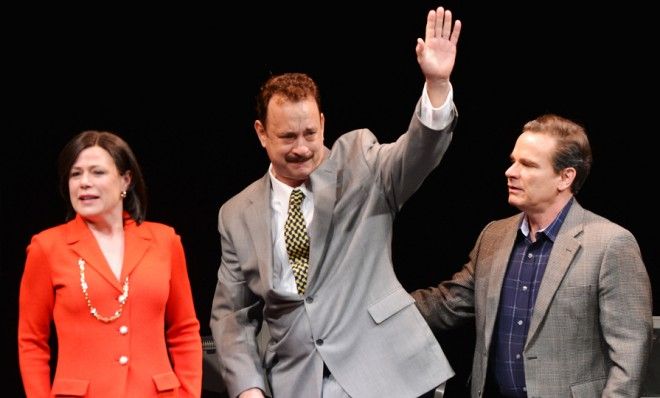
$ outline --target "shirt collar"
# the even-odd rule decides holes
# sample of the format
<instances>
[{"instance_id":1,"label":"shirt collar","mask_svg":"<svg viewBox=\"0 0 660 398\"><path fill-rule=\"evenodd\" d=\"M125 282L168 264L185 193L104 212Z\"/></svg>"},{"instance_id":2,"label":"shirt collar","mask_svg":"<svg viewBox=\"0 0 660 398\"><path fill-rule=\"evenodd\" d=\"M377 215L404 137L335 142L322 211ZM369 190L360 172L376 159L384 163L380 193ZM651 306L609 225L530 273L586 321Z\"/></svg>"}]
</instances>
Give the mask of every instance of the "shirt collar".
<instances>
[{"instance_id":1,"label":"shirt collar","mask_svg":"<svg viewBox=\"0 0 660 398\"><path fill-rule=\"evenodd\" d=\"M552 222L545 228L536 233L542 233L553 242L554 242L560 229L573 202L575 198L571 198L563 208ZM522 222L520 226L520 230L525 237L528 237L530 232L529 224L526 216L524 216Z\"/></svg>"},{"instance_id":2,"label":"shirt collar","mask_svg":"<svg viewBox=\"0 0 660 398\"><path fill-rule=\"evenodd\" d=\"M271 182L272 191L273 195L273 199L282 203L288 203L290 195L294 188L286 184L279 180L273 175L272 164L269 167L268 172ZM308 182L296 187L302 191L306 198L310 197L311 191L307 186Z\"/></svg>"}]
</instances>

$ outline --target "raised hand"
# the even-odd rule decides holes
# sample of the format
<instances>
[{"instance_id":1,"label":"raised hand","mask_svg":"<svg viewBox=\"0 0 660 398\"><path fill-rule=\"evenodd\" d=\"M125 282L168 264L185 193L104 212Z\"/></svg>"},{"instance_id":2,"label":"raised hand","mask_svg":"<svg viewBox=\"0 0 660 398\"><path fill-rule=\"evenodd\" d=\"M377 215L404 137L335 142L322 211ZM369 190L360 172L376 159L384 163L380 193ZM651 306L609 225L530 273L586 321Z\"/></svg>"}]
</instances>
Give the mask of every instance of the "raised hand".
<instances>
[{"instance_id":1,"label":"raised hand","mask_svg":"<svg viewBox=\"0 0 660 398\"><path fill-rule=\"evenodd\" d=\"M438 105L434 99L444 99L448 90L448 83L455 61L457 44L461 29L461 20L456 20L452 26L452 15L450 11L438 6L437 10L432 10L428 13L424 39L418 38L416 48L417 60L426 79L429 95L434 105Z\"/></svg>"}]
</instances>

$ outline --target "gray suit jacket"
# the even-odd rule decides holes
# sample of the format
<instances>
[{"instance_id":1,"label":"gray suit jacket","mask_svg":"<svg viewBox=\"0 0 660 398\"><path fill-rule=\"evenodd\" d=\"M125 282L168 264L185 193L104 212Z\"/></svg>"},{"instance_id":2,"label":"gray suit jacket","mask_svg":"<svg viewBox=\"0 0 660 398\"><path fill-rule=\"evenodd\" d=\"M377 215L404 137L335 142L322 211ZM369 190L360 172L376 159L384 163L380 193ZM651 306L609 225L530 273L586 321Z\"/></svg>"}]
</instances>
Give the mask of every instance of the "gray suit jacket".
<instances>
[{"instance_id":1,"label":"gray suit jacket","mask_svg":"<svg viewBox=\"0 0 660 398\"><path fill-rule=\"evenodd\" d=\"M536 301L524 351L526 384L529 397L638 397L651 347L652 331L652 298L649 279L636 241L630 232L604 218L584 209L575 201L572 206L555 241ZM423 314L433 328L445 329L476 316L476 341L472 372L471 397L481 397L487 372L488 359L504 275L522 217L521 214L488 224L481 233L466 265L448 281L435 288L416 291L412 294Z\"/></svg>"},{"instance_id":2,"label":"gray suit jacket","mask_svg":"<svg viewBox=\"0 0 660 398\"><path fill-rule=\"evenodd\" d=\"M330 150L325 148L326 158L310 177L314 198L314 218L310 227L310 266L305 296L276 292L273 288L273 243L271 238L270 179L267 174L224 204L219 213L222 257L212 309L211 326L229 395L233 396L250 387L266 388L267 382L276 398L303 397L320 397L324 362L345 391L353 397L416 397L436 387L454 374L433 334L394 274L390 247L394 215L440 161L449 144L456 117L454 109L454 123L442 132L426 129L414 115L407 132L394 143L380 145L369 129L355 130L340 137ZM263 318L267 322L271 336L263 362L258 356L255 337ZM268 374L268 382L264 378L264 368Z\"/></svg>"}]
</instances>

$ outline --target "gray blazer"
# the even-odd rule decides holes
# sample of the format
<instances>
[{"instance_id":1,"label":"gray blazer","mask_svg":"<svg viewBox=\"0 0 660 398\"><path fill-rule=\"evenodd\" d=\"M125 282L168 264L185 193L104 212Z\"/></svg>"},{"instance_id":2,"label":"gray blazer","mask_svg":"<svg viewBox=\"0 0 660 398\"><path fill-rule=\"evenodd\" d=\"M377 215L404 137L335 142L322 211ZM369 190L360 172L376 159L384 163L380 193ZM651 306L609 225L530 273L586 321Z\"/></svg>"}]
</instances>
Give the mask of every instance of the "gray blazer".
<instances>
[{"instance_id":1,"label":"gray blazer","mask_svg":"<svg viewBox=\"0 0 660 398\"><path fill-rule=\"evenodd\" d=\"M416 397L436 387L454 374L433 334L394 273L390 245L395 214L440 161L450 142L455 121L444 131L434 131L424 127L418 119L419 103L408 130L395 143L380 144L368 129L355 130L340 137L330 150L326 148L325 160L310 176L314 199L314 218L309 230L311 243L308 283L304 296L276 292L273 288L273 243L271 238L270 179L267 174L224 204L219 213L222 254L210 325L222 366L222 374L231 397L250 387L266 388L268 382L275 398L320 397L324 363L345 391L353 397ZM263 361L258 355L255 337L263 319L267 322L271 336Z\"/></svg>"},{"instance_id":2,"label":"gray blazer","mask_svg":"<svg viewBox=\"0 0 660 398\"><path fill-rule=\"evenodd\" d=\"M652 297L649 279L636 241L630 232L604 218L584 209L575 201L572 206L555 241L536 301L524 350L526 384L529 397L638 397L651 348L652 330ZM476 398L481 396L487 372L488 358L504 275L523 214L489 223L481 233L466 265L448 281L435 288L416 291L412 294L420 310L433 328L445 329L476 316L476 343L473 361L471 395Z\"/></svg>"}]
</instances>

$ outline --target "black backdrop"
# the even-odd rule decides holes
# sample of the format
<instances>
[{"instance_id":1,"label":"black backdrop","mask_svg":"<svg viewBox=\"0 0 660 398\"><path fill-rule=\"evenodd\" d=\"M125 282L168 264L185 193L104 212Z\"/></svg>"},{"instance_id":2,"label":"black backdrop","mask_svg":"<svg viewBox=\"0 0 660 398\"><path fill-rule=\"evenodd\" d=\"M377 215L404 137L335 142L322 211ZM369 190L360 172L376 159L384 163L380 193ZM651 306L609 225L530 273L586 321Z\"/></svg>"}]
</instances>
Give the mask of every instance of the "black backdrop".
<instances>
[{"instance_id":1,"label":"black backdrop","mask_svg":"<svg viewBox=\"0 0 660 398\"><path fill-rule=\"evenodd\" d=\"M75 134L86 129L110 130L123 136L135 150L145 173L150 199L148 219L173 225L183 238L202 334L208 334L209 313L220 252L216 220L218 206L266 171L268 161L253 132L253 99L259 85L271 72L300 71L310 73L321 86L328 147L344 131L367 126L384 142L394 140L406 127L424 82L414 55L415 39L423 34L426 11L438 3L422 1L376 8L323 4L263 6L239 4L231 10L173 9L39 10L25 10L9 17L4 58L3 94L7 121L2 137L2 273L7 341L8 396L22 396L16 354L17 295L27 245L32 234L63 221L64 205L57 192L55 160L60 149ZM481 228L490 220L515 213L507 204L504 174L510 152L523 123L545 112L556 112L586 125L596 159L592 173L578 199L584 206L630 229L638 239L655 291L660 287L659 250L651 236L659 221L653 193L658 168L651 144L657 129L655 109L657 86L651 61L653 25L644 22L648 11L630 4L624 9L578 9L560 2L539 1L532 5L482 5L453 1L445 4L465 23L452 80L460 116L454 140L444 160L402 210L396 222L393 249L397 275L410 291L447 278L463 264ZM473 332L467 328L438 336L458 374L449 384L450 396L464 396L472 352ZM653 294L656 314L660 295Z\"/></svg>"}]
</instances>

